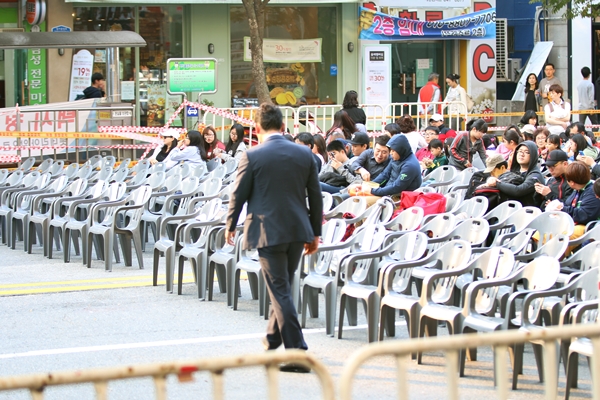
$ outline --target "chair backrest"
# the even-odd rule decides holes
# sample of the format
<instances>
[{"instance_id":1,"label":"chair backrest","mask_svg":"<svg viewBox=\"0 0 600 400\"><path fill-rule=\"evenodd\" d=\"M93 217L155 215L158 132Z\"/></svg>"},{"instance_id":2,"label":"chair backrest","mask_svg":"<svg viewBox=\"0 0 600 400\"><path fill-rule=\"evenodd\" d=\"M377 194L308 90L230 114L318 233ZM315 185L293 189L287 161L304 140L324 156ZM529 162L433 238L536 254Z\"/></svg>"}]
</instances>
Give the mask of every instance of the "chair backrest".
<instances>
[{"instance_id":1,"label":"chair backrest","mask_svg":"<svg viewBox=\"0 0 600 400\"><path fill-rule=\"evenodd\" d=\"M155 191L159 189L164 185L166 177L166 172L162 171L158 171L151 174L148 180L147 184L150 186L151 190Z\"/></svg>"},{"instance_id":2,"label":"chair backrest","mask_svg":"<svg viewBox=\"0 0 600 400\"><path fill-rule=\"evenodd\" d=\"M76 178L84 179L88 179L92 173L93 168L92 167L92 166L88 164L84 164L77 172L75 175Z\"/></svg>"},{"instance_id":3,"label":"chair backrest","mask_svg":"<svg viewBox=\"0 0 600 400\"><path fill-rule=\"evenodd\" d=\"M455 192L450 192L445 194L446 202L446 208L445 212L447 212L454 213L457 208L460 207L461 203L463 200L463 193L461 192L453 191Z\"/></svg>"},{"instance_id":4,"label":"chair backrest","mask_svg":"<svg viewBox=\"0 0 600 400\"><path fill-rule=\"evenodd\" d=\"M203 197L216 195L219 191L221 187L221 180L217 178L211 178L201 184L201 189L199 189L201 192Z\"/></svg>"},{"instance_id":5,"label":"chair backrest","mask_svg":"<svg viewBox=\"0 0 600 400\"><path fill-rule=\"evenodd\" d=\"M198 178L193 176L189 176L182 180L180 186L180 191L184 194L190 194L192 193L198 188L199 182Z\"/></svg>"},{"instance_id":6,"label":"chair backrest","mask_svg":"<svg viewBox=\"0 0 600 400\"><path fill-rule=\"evenodd\" d=\"M506 248L500 247L495 247L489 249L482 253L476 258L470 262L472 268L473 274L479 273L482 279L486 280L498 278L505 278L513 271L514 261L514 256L513 252ZM495 306L495 302L499 290L499 286L496 286L478 291L476 299L475 309L481 314L489 314Z\"/></svg>"},{"instance_id":7,"label":"chair backrest","mask_svg":"<svg viewBox=\"0 0 600 400\"><path fill-rule=\"evenodd\" d=\"M0 184L3 184L8 179L9 175L9 171L6 169L0 169Z\"/></svg>"},{"instance_id":8,"label":"chair backrest","mask_svg":"<svg viewBox=\"0 0 600 400\"><path fill-rule=\"evenodd\" d=\"M87 195L93 198L96 198L100 196L106 191L107 191L109 184L107 181L99 180L93 186L89 187L88 186Z\"/></svg>"},{"instance_id":9,"label":"chair backrest","mask_svg":"<svg viewBox=\"0 0 600 400\"><path fill-rule=\"evenodd\" d=\"M362 224L386 224L391 218L393 214L395 207L393 200L389 197L385 196L378 200L375 204L370 207L372 210L368 216Z\"/></svg>"},{"instance_id":10,"label":"chair backrest","mask_svg":"<svg viewBox=\"0 0 600 400\"><path fill-rule=\"evenodd\" d=\"M340 243L344 236L346 229L347 223L342 219L331 219L325 223L322 227L322 232L321 239L323 245L329 245L336 244Z\"/></svg>"},{"instance_id":11,"label":"chair backrest","mask_svg":"<svg viewBox=\"0 0 600 400\"><path fill-rule=\"evenodd\" d=\"M211 172L219 166L221 165L221 161L220 158L214 158L206 163L207 171L210 172Z\"/></svg>"},{"instance_id":12,"label":"chair backrest","mask_svg":"<svg viewBox=\"0 0 600 400\"><path fill-rule=\"evenodd\" d=\"M519 232L527 227L532 220L542 213L540 209L536 207L524 207L511 214L505 221L505 225L498 233L497 239L498 238L505 233L515 232Z\"/></svg>"},{"instance_id":13,"label":"chair backrest","mask_svg":"<svg viewBox=\"0 0 600 400\"><path fill-rule=\"evenodd\" d=\"M568 262L569 266L582 271L586 271L598 265L598 260L600 260L600 241L596 241L586 245L573 254L568 258L561 262L561 266Z\"/></svg>"},{"instance_id":14,"label":"chair backrest","mask_svg":"<svg viewBox=\"0 0 600 400\"><path fill-rule=\"evenodd\" d=\"M510 240L503 244L502 243L502 247L506 248L512 251L514 255L518 255L524 252L529 244L532 237L535 233L535 229L526 228L520 232L514 237Z\"/></svg>"},{"instance_id":15,"label":"chair backrest","mask_svg":"<svg viewBox=\"0 0 600 400\"><path fill-rule=\"evenodd\" d=\"M453 182L453 184L458 185L468 185L473 175L476 171L479 171L474 167L469 167L459 172Z\"/></svg>"},{"instance_id":16,"label":"chair backrest","mask_svg":"<svg viewBox=\"0 0 600 400\"><path fill-rule=\"evenodd\" d=\"M184 164L179 164L167 171L167 177L178 174L182 176L188 176L190 172L190 168L189 164L183 163Z\"/></svg>"},{"instance_id":17,"label":"chair backrest","mask_svg":"<svg viewBox=\"0 0 600 400\"><path fill-rule=\"evenodd\" d=\"M151 175L157 172L165 172L166 170L166 164L162 163L163 162L158 162L150 167L147 171L147 174Z\"/></svg>"},{"instance_id":18,"label":"chair backrest","mask_svg":"<svg viewBox=\"0 0 600 400\"><path fill-rule=\"evenodd\" d=\"M44 160L43 160L41 164L38 166L37 171L38 171L43 174L44 173L48 171L54 162L52 159L48 158Z\"/></svg>"},{"instance_id":19,"label":"chair backrest","mask_svg":"<svg viewBox=\"0 0 600 400\"><path fill-rule=\"evenodd\" d=\"M323 212L325 213L329 212L331 208L333 205L333 197L330 193L326 192L322 192Z\"/></svg>"},{"instance_id":20,"label":"chair backrest","mask_svg":"<svg viewBox=\"0 0 600 400\"><path fill-rule=\"evenodd\" d=\"M103 196L103 197L107 198L107 201L115 201L119 200L124 196L127 186L122 182L114 182L109 184Z\"/></svg>"},{"instance_id":21,"label":"chair backrest","mask_svg":"<svg viewBox=\"0 0 600 400\"><path fill-rule=\"evenodd\" d=\"M463 240L457 240L446 243L435 251L436 267L440 267L441 270L450 270L465 267L469 261L471 254L471 247L469 243ZM436 285L431 297L434 302L440 304L445 304L451 299L452 293L458 276L452 276L454 277L439 279L436 283Z\"/></svg>"},{"instance_id":22,"label":"chair backrest","mask_svg":"<svg viewBox=\"0 0 600 400\"><path fill-rule=\"evenodd\" d=\"M77 173L79 170L79 165L75 163L71 163L66 167L64 171L64 175L67 176L68 179L75 179L75 177Z\"/></svg>"},{"instance_id":23,"label":"chair backrest","mask_svg":"<svg viewBox=\"0 0 600 400\"><path fill-rule=\"evenodd\" d=\"M508 218L515 212L523 207L521 203L517 201L513 200L509 200L501 203L486 214L484 216L485 219L492 224L500 223L505 221Z\"/></svg>"},{"instance_id":24,"label":"chair backrest","mask_svg":"<svg viewBox=\"0 0 600 400\"><path fill-rule=\"evenodd\" d=\"M473 246L479 246L486 240L489 234L489 223L484 218L470 218L455 227L450 236L450 240L460 239L468 241Z\"/></svg>"},{"instance_id":25,"label":"chair backrest","mask_svg":"<svg viewBox=\"0 0 600 400\"><path fill-rule=\"evenodd\" d=\"M415 193L437 193L437 191L434 187L424 186L414 190Z\"/></svg>"},{"instance_id":26,"label":"chair backrest","mask_svg":"<svg viewBox=\"0 0 600 400\"><path fill-rule=\"evenodd\" d=\"M82 195L85 191L87 189L88 181L84 179L76 179L70 183L66 189L66 194L71 197L78 196Z\"/></svg>"},{"instance_id":27,"label":"chair backrest","mask_svg":"<svg viewBox=\"0 0 600 400\"><path fill-rule=\"evenodd\" d=\"M527 226L528 228L532 228L537 230L540 236L539 239L539 243L544 243L556 235L563 234L569 236L573 234L574 226L574 222L570 215L561 211L546 211L534 218Z\"/></svg>"},{"instance_id":28,"label":"chair backrest","mask_svg":"<svg viewBox=\"0 0 600 400\"><path fill-rule=\"evenodd\" d=\"M224 165L226 170L226 174L228 175L232 173L237 169L238 161L234 157L230 157L223 165Z\"/></svg>"},{"instance_id":29,"label":"chair backrest","mask_svg":"<svg viewBox=\"0 0 600 400\"><path fill-rule=\"evenodd\" d=\"M32 187L38 189L42 189L46 187L49 183L51 179L51 174L49 173L43 173L39 175Z\"/></svg>"},{"instance_id":30,"label":"chair backrest","mask_svg":"<svg viewBox=\"0 0 600 400\"><path fill-rule=\"evenodd\" d=\"M537 251L544 256L548 256L554 258L558 260L562 257L568 248L569 238L568 236L560 234L553 237L544 244L539 247Z\"/></svg>"},{"instance_id":31,"label":"chair backrest","mask_svg":"<svg viewBox=\"0 0 600 400\"><path fill-rule=\"evenodd\" d=\"M424 216L424 210L420 207L411 207L404 210L394 218L384 225L388 229L396 231L413 231L417 229L421 224Z\"/></svg>"},{"instance_id":32,"label":"chair backrest","mask_svg":"<svg viewBox=\"0 0 600 400\"><path fill-rule=\"evenodd\" d=\"M217 167L213 169L210 173L210 176L213 178L217 178L222 180L226 175L226 167L223 165L218 165Z\"/></svg>"},{"instance_id":33,"label":"chair backrest","mask_svg":"<svg viewBox=\"0 0 600 400\"><path fill-rule=\"evenodd\" d=\"M202 164L198 164L192 165L191 170L192 175L198 178L202 178L207 172L207 170L206 163L200 163Z\"/></svg>"},{"instance_id":34,"label":"chair backrest","mask_svg":"<svg viewBox=\"0 0 600 400\"><path fill-rule=\"evenodd\" d=\"M456 225L456 215L449 213L445 213L443 214L439 214L434 217L426 224L419 229L420 232L427 234L429 238L435 238L447 236L449 234L450 234Z\"/></svg>"},{"instance_id":35,"label":"chair backrest","mask_svg":"<svg viewBox=\"0 0 600 400\"><path fill-rule=\"evenodd\" d=\"M127 168L118 168L110 178L110 181L121 182L122 182L127 178L129 171Z\"/></svg>"},{"instance_id":36,"label":"chair backrest","mask_svg":"<svg viewBox=\"0 0 600 400\"><path fill-rule=\"evenodd\" d=\"M64 161L62 160L57 160L52 164L48 170L49 173L54 177L61 174L64 174Z\"/></svg>"},{"instance_id":37,"label":"chair backrest","mask_svg":"<svg viewBox=\"0 0 600 400\"><path fill-rule=\"evenodd\" d=\"M428 239L426 235L422 232L412 231L402 235L394 240L388 247L390 251L388 257L397 261L412 261L417 260L422 257L427 249Z\"/></svg>"},{"instance_id":38,"label":"chair backrest","mask_svg":"<svg viewBox=\"0 0 600 400\"><path fill-rule=\"evenodd\" d=\"M104 156L102 160L102 166L110 166L112 169L116 163L116 158L113 156Z\"/></svg>"},{"instance_id":39,"label":"chair backrest","mask_svg":"<svg viewBox=\"0 0 600 400\"><path fill-rule=\"evenodd\" d=\"M138 174L143 171L147 171L151 166L149 160L145 159L143 160L139 160L135 166L131 169L131 172L136 172L134 173Z\"/></svg>"},{"instance_id":40,"label":"chair backrest","mask_svg":"<svg viewBox=\"0 0 600 400\"><path fill-rule=\"evenodd\" d=\"M112 166L110 166L104 165L106 166L102 166L101 170L91 178L94 180L96 179L99 180L109 180L113 173L113 169Z\"/></svg>"},{"instance_id":41,"label":"chair backrest","mask_svg":"<svg viewBox=\"0 0 600 400\"><path fill-rule=\"evenodd\" d=\"M352 253L365 252L371 252L380 248L384 241L387 233L385 227L381 224L374 224L370 225L364 225L356 232L357 238ZM364 259L356 262L355 268L351 278L355 282L366 282L369 276L369 272L374 261L371 257L370 259ZM371 282L371 284L376 284L376 282Z\"/></svg>"},{"instance_id":42,"label":"chair backrest","mask_svg":"<svg viewBox=\"0 0 600 400\"><path fill-rule=\"evenodd\" d=\"M513 283L521 279L525 280L527 290L536 291L542 291L550 289L555 284L560 272L560 266L558 260L554 258L546 256L540 256L535 259L521 268L514 277ZM537 319L542 309L543 299L538 299L532 302L529 310L523 310L523 312L528 312L530 322Z\"/></svg>"},{"instance_id":43,"label":"chair backrest","mask_svg":"<svg viewBox=\"0 0 600 400\"><path fill-rule=\"evenodd\" d=\"M98 155L95 155L88 159L85 164L89 165L93 168L91 169L95 169L101 165L99 165L102 161L102 156Z\"/></svg>"},{"instance_id":44,"label":"chair backrest","mask_svg":"<svg viewBox=\"0 0 600 400\"><path fill-rule=\"evenodd\" d=\"M441 166L436 168L430 173L423 178L423 181L427 180L432 179L437 183L445 183L443 182L450 183L456 176L458 171L455 167L448 165L444 165L446 166Z\"/></svg>"},{"instance_id":45,"label":"chair backrest","mask_svg":"<svg viewBox=\"0 0 600 400\"><path fill-rule=\"evenodd\" d=\"M18 169L19 170L25 172L29 171L34 165L36 160L35 157L29 157L24 161Z\"/></svg>"},{"instance_id":46,"label":"chair backrest","mask_svg":"<svg viewBox=\"0 0 600 400\"><path fill-rule=\"evenodd\" d=\"M25 188L29 188L33 186L40 187L36 185L36 182L44 175L37 171L33 171L24 176L22 183Z\"/></svg>"},{"instance_id":47,"label":"chair backrest","mask_svg":"<svg viewBox=\"0 0 600 400\"><path fill-rule=\"evenodd\" d=\"M131 162L131 158L125 158L119 162L119 168L124 168L128 169Z\"/></svg>"},{"instance_id":48,"label":"chair backrest","mask_svg":"<svg viewBox=\"0 0 600 400\"><path fill-rule=\"evenodd\" d=\"M17 170L12 173L3 184L4 186L8 186L10 187L18 185L22 182L23 182L25 174L22 170Z\"/></svg>"},{"instance_id":49,"label":"chair backrest","mask_svg":"<svg viewBox=\"0 0 600 400\"><path fill-rule=\"evenodd\" d=\"M176 190L178 189L182 182L183 176L179 174L173 174L175 175L168 176L165 180L162 188L166 191L171 191Z\"/></svg>"},{"instance_id":50,"label":"chair backrest","mask_svg":"<svg viewBox=\"0 0 600 400\"><path fill-rule=\"evenodd\" d=\"M131 192L128 197L128 203L138 206L145 204L149 200L152 193L152 188L148 185L144 185L136 189Z\"/></svg>"},{"instance_id":51,"label":"chair backrest","mask_svg":"<svg viewBox=\"0 0 600 400\"><path fill-rule=\"evenodd\" d=\"M367 208L367 203L365 198L360 196L356 197L351 197L345 200L331 211L329 214L333 217L341 217L345 213L351 213L356 216L362 214Z\"/></svg>"},{"instance_id":52,"label":"chair backrest","mask_svg":"<svg viewBox=\"0 0 600 400\"><path fill-rule=\"evenodd\" d=\"M453 213L457 215L464 213L470 218L479 218L483 217L487 210L489 202L487 197L480 196L476 196L462 202L459 207L455 209Z\"/></svg>"},{"instance_id":53,"label":"chair backrest","mask_svg":"<svg viewBox=\"0 0 600 400\"><path fill-rule=\"evenodd\" d=\"M129 186L135 186L143 184L147 181L148 177L145 171L136 174L128 183Z\"/></svg>"}]
</instances>

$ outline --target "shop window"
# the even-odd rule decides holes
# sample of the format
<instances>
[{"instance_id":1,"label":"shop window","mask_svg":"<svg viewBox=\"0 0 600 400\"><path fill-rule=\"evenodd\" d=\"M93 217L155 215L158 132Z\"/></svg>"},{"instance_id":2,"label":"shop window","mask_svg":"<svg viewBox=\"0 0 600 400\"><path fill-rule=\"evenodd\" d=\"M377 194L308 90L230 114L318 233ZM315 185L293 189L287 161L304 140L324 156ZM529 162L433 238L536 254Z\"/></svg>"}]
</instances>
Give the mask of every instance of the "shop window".
<instances>
[{"instance_id":1,"label":"shop window","mask_svg":"<svg viewBox=\"0 0 600 400\"><path fill-rule=\"evenodd\" d=\"M136 11L135 7L75 7L74 12L74 31L82 31L135 30L135 23L136 13L139 20L139 34L147 41L147 46L139 48L139 63L140 69L136 75L135 64L135 51L131 48L123 48L119 49L120 57L120 67L119 76L122 82L121 88L124 101L137 101L124 94L132 92L124 88L131 86L128 82L133 82L138 77L140 84L140 92L137 97L140 103L141 126L162 126L181 102L180 96L167 96L166 89L166 59L183 57L183 27L182 23L183 5L170 5L159 7L139 7ZM107 76L105 49L95 49L94 72L100 72Z\"/></svg>"},{"instance_id":2,"label":"shop window","mask_svg":"<svg viewBox=\"0 0 600 400\"><path fill-rule=\"evenodd\" d=\"M273 6L267 8L265 19L265 39L271 39L273 46L281 46L292 50L283 55L274 53L270 59L265 54L265 70L269 89L274 102L280 105L291 105L337 103L337 77L331 66L337 65L337 19L337 10L335 6L325 7L281 7ZM245 39L250 37L246 12L243 7L230 7L231 27L231 77L232 97L237 104L246 99L256 98L256 92L253 82L251 61L245 61ZM299 40L315 39L320 42L317 58L313 58L309 61L303 61L296 51L303 45Z\"/></svg>"}]
</instances>

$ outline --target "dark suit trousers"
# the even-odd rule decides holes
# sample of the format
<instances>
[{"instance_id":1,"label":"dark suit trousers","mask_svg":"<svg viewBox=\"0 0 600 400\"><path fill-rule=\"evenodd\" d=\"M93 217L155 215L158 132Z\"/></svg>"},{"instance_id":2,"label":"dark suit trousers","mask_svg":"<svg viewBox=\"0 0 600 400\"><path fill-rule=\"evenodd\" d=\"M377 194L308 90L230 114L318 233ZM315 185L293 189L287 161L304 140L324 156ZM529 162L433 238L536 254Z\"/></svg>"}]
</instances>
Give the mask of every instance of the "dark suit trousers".
<instances>
[{"instance_id":1,"label":"dark suit trousers","mask_svg":"<svg viewBox=\"0 0 600 400\"><path fill-rule=\"evenodd\" d=\"M258 249L260 263L272 304L266 337L269 343L269 349L275 349L283 343L286 349L308 349L303 336L296 309L294 305L291 290L291 285L294 278L294 273L298 267L304 247L304 242L293 242Z\"/></svg>"}]
</instances>

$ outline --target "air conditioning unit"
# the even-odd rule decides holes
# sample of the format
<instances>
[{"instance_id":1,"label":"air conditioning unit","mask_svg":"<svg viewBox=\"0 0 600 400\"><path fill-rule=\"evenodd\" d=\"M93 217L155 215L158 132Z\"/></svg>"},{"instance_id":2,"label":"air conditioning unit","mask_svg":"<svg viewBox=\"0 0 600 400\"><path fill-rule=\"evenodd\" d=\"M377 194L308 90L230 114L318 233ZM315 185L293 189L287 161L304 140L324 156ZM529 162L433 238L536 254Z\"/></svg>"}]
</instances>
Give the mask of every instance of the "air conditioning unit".
<instances>
[{"instance_id":1,"label":"air conditioning unit","mask_svg":"<svg viewBox=\"0 0 600 400\"><path fill-rule=\"evenodd\" d=\"M522 66L522 60L519 58L508 58L507 61L507 71L508 79L511 81L516 82L519 76Z\"/></svg>"}]
</instances>

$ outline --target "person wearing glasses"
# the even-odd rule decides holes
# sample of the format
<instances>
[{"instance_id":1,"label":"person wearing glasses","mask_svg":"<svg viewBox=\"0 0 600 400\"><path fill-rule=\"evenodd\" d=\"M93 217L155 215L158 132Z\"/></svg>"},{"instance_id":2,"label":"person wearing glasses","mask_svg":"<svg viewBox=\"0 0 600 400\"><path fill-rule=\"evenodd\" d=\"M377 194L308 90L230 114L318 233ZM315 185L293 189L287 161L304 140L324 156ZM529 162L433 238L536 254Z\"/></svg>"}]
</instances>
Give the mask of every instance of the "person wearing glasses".
<instances>
[{"instance_id":1,"label":"person wearing glasses","mask_svg":"<svg viewBox=\"0 0 600 400\"><path fill-rule=\"evenodd\" d=\"M202 134L204 140L206 156L209 160L219 156L226 148L226 147L217 137L215 129L211 125L207 125L203 131Z\"/></svg>"},{"instance_id":2,"label":"person wearing glasses","mask_svg":"<svg viewBox=\"0 0 600 400\"><path fill-rule=\"evenodd\" d=\"M536 193L536 183L545 184L545 180L539 169L537 162L538 160L538 149L534 142L530 141L525 141L518 145L515 151L516 156L511 164L510 171L523 177L524 181L520 184L515 184L503 181L498 178L492 177L488 178L486 184L490 187L496 187L504 197L521 202L523 206L538 206L534 197Z\"/></svg>"},{"instance_id":3,"label":"person wearing glasses","mask_svg":"<svg viewBox=\"0 0 600 400\"><path fill-rule=\"evenodd\" d=\"M569 164L568 159L569 157L567 153L559 149L550 152L544 164L541 164L548 169L552 176L548 180L546 185L537 182L534 184L536 193L535 198L540 208L544 211L548 202L556 199L563 202L572 194L573 190L567 181L565 174L567 168Z\"/></svg>"}]
</instances>

